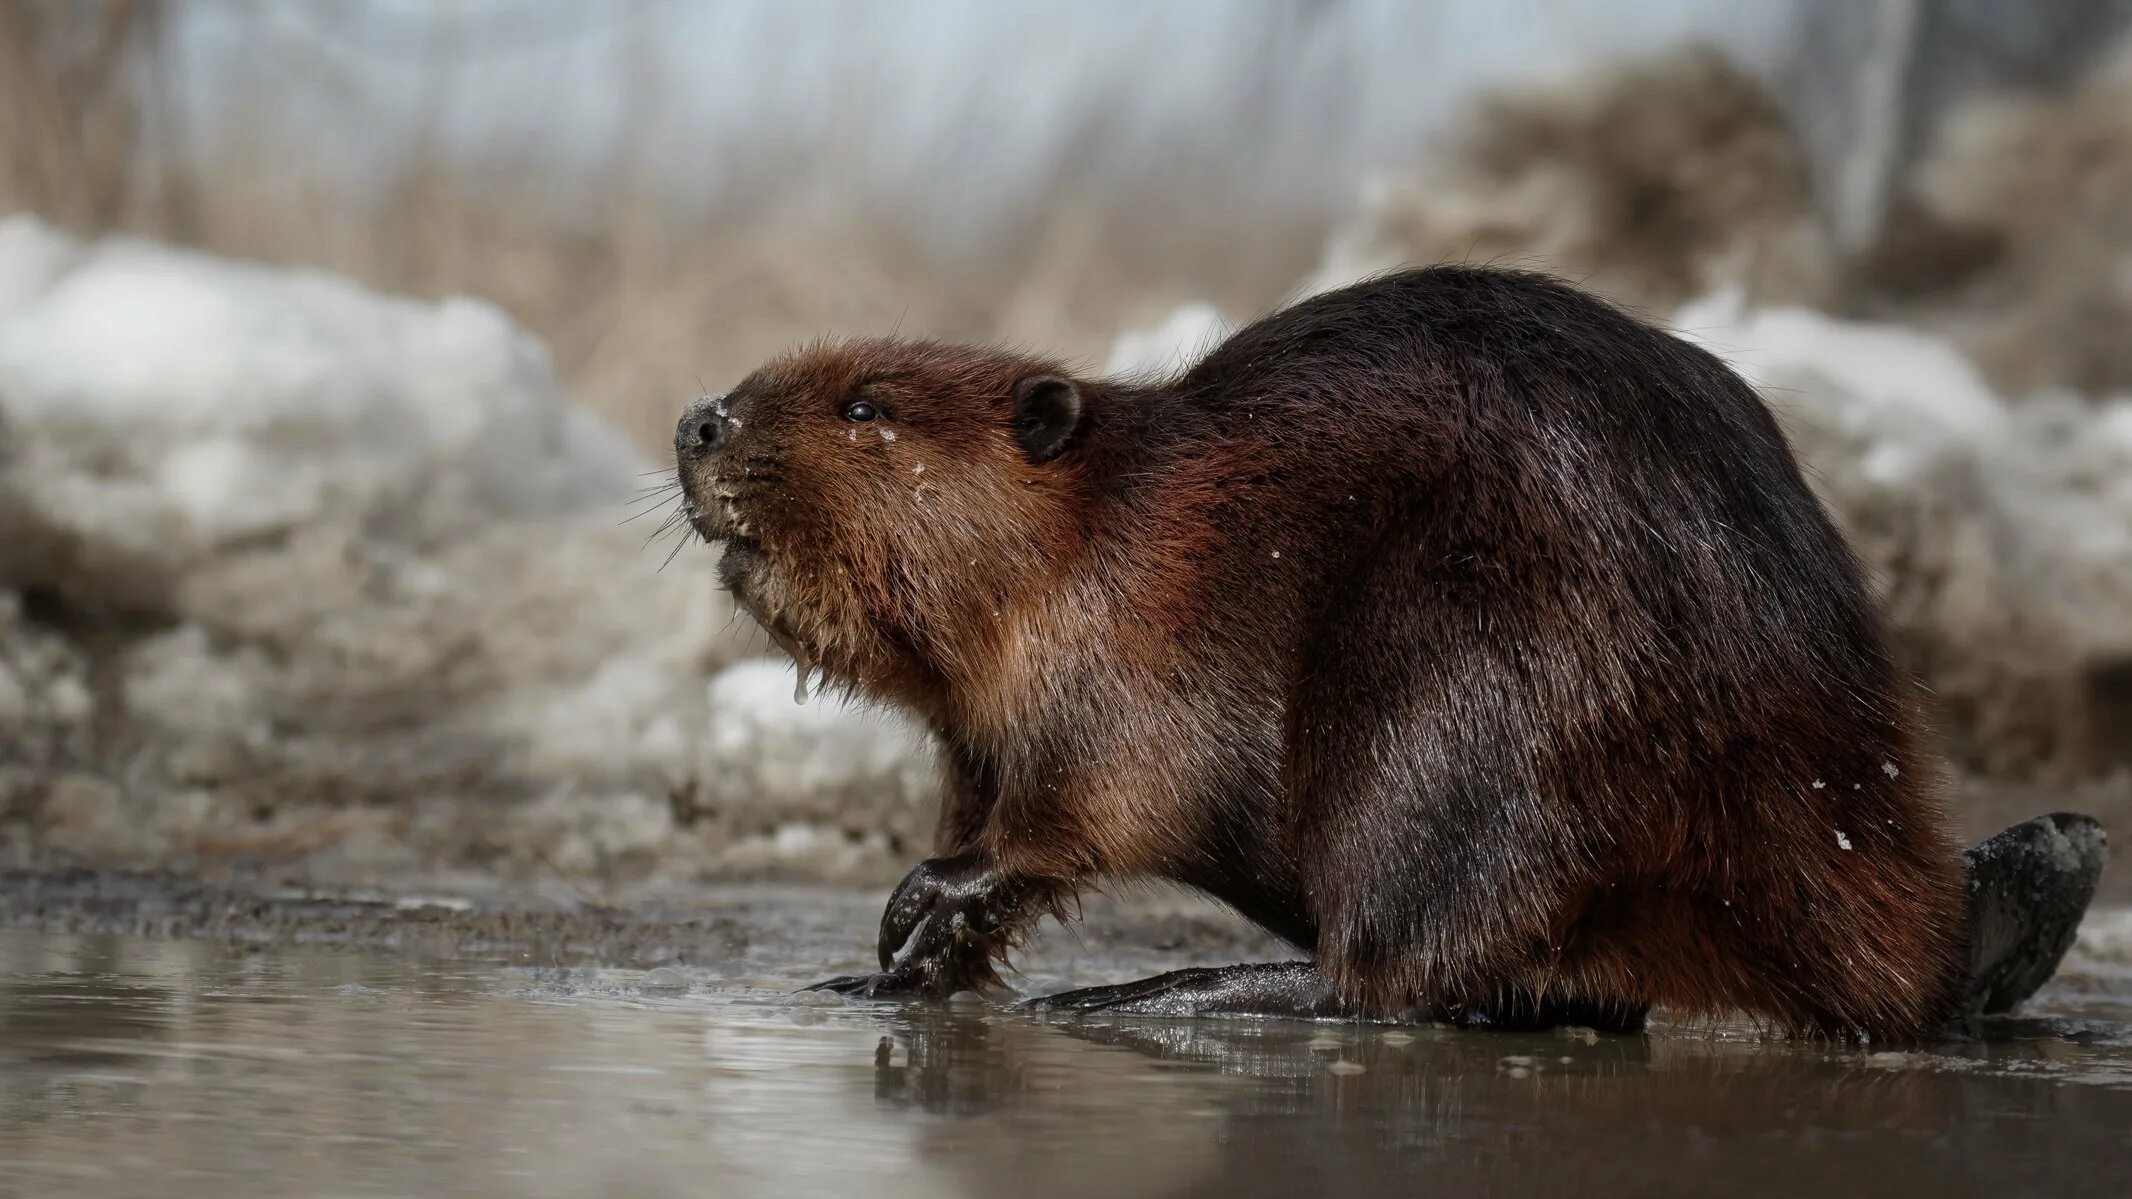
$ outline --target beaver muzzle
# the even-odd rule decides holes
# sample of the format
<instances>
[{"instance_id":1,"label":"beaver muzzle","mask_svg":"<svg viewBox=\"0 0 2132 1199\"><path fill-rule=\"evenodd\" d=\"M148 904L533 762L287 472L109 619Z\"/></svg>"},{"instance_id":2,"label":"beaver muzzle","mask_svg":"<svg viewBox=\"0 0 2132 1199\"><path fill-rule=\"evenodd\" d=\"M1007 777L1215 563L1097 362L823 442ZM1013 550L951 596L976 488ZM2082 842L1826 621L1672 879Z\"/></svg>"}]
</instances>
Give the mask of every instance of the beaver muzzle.
<instances>
[{"instance_id":1,"label":"beaver muzzle","mask_svg":"<svg viewBox=\"0 0 2132 1199\"><path fill-rule=\"evenodd\" d=\"M677 425L674 445L678 476L683 491L686 514L691 524L707 541L722 541L732 536L742 524L735 509L733 489L726 482L720 466L734 428L726 393L701 396L688 406Z\"/></svg>"}]
</instances>

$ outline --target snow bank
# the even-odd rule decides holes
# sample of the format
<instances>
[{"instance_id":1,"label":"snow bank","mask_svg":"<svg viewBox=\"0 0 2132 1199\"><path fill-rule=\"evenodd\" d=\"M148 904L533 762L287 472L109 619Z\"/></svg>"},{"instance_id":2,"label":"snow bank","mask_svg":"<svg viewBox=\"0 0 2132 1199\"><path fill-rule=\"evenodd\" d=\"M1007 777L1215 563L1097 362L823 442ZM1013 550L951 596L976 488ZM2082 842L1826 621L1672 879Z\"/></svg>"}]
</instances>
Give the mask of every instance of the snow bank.
<instances>
[{"instance_id":1,"label":"snow bank","mask_svg":"<svg viewBox=\"0 0 2132 1199\"><path fill-rule=\"evenodd\" d=\"M1812 479L1874 571L1890 616L1915 665L1936 692L1955 754L1965 764L1996 774L2082 775L2122 757L2129 729L2116 727L2120 698L2111 693L2132 657L2132 402L2043 397L2011 406L1990 391L1978 369L1946 339L1894 326L1847 322L1805 309L1748 309L1734 294L1690 304L1675 317L1678 329L1722 356L1759 387L1788 429Z\"/></svg>"},{"instance_id":2,"label":"snow bank","mask_svg":"<svg viewBox=\"0 0 2132 1199\"><path fill-rule=\"evenodd\" d=\"M621 503L635 488L636 459L615 435L563 400L539 345L490 306L466 299L435 305L383 299L330 276L267 270L120 239L67 254L54 234L17 217L0 228L0 252L20 245L27 264L1 280L0 393L5 395L17 468L35 482L15 494L53 534L173 575L233 545L319 524L389 524L402 534L446 533L501 517L542 515Z\"/></svg>"},{"instance_id":3,"label":"snow bank","mask_svg":"<svg viewBox=\"0 0 2132 1199\"><path fill-rule=\"evenodd\" d=\"M494 858L563 871L795 871L890 876L925 825L933 778L925 747L890 721L745 687L764 651L713 584L705 548L662 573L639 528L619 526L649 464L561 393L540 346L493 307L461 298L433 304L379 297L335 277L235 264L132 240L78 243L23 217L0 221L0 730L0 838L21 848L158 861L176 853L223 852L336 861L352 870Z\"/></svg>"}]
</instances>

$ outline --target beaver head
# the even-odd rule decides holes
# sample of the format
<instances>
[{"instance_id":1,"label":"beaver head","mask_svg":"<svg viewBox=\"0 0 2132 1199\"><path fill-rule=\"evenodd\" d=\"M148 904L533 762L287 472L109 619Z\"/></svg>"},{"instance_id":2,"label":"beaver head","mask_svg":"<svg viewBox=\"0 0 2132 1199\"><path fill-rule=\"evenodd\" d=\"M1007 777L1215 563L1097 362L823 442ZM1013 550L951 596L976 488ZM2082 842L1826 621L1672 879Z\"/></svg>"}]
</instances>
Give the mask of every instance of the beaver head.
<instances>
[{"instance_id":1,"label":"beaver head","mask_svg":"<svg viewBox=\"0 0 2132 1199\"><path fill-rule=\"evenodd\" d=\"M1014 602L1060 570L1078 542L1076 440L1087 423L1090 391L1048 363L1006 353L880 338L818 345L773 360L721 395L701 397L686 410L675 433L678 473L690 522L705 539L725 543L719 573L737 601L800 663L802 686L817 667L831 683L927 705L973 668Z\"/></svg>"}]
</instances>

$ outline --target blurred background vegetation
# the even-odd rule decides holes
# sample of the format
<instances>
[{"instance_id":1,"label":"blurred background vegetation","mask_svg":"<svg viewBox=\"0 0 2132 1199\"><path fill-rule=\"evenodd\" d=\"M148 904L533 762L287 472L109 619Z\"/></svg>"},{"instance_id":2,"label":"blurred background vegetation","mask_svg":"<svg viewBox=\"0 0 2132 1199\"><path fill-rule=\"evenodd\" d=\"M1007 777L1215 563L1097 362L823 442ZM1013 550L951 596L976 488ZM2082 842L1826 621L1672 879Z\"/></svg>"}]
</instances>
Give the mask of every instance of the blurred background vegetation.
<instances>
[{"instance_id":1,"label":"blurred background vegetation","mask_svg":"<svg viewBox=\"0 0 2132 1199\"><path fill-rule=\"evenodd\" d=\"M1417 232L1380 202L1374 235L1411 255L1508 257L1589 275L1633 301L1670 306L1708 283L1677 247L1812 212L1810 226L1762 249L1764 289L1840 307L1950 301L1987 259L2024 250L1995 220L2037 198L1987 202L1952 233L1922 211L1906 180L1950 105L1993 88L2062 91L2109 48L2132 4L2103 0L2007 5L1971 0L1805 0L1399 4L1369 1L901 5L725 0L608 5L555 0L264 2L256 0L0 0L0 211L26 209L82 233L133 232L266 262L317 266L416 296L469 293L499 302L544 337L574 390L649 446L662 442L674 399L808 335L899 328L951 337L1038 343L1086 356L1189 299L1209 301L1233 318L1269 308L1319 266L1329 235L1357 224L1365 178L1434 191L1482 180L1463 225ZM1530 90L1589 64L1700 39L1722 50L1578 106ZM1999 351L2018 382L2124 386L2132 361L2115 326L2089 331L2079 361L2037 366L2019 347ZM2092 143L2062 163L2023 162L2053 187L2097 150ZM1588 214L1598 227L1564 235L1564 220ZM1577 176L1577 195L1542 176ZM2093 202L2123 199L2122 178Z\"/></svg>"}]
</instances>

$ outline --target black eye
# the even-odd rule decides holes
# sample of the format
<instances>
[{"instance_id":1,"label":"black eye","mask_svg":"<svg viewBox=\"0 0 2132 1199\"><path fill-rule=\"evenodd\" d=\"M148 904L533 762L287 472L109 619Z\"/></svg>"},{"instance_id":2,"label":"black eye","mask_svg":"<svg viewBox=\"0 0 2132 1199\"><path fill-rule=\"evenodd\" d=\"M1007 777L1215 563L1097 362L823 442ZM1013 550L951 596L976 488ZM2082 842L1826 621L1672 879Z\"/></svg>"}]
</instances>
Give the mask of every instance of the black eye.
<instances>
[{"instance_id":1,"label":"black eye","mask_svg":"<svg viewBox=\"0 0 2132 1199\"><path fill-rule=\"evenodd\" d=\"M876 406L871 402L864 400L855 400L846 404L842 411L843 419L855 422L868 422L877 419L880 414Z\"/></svg>"}]
</instances>

